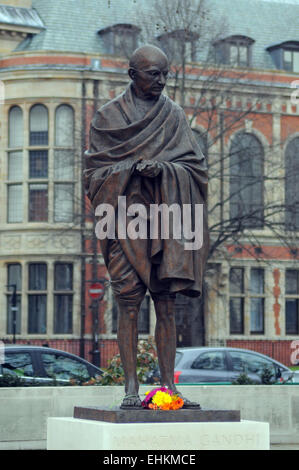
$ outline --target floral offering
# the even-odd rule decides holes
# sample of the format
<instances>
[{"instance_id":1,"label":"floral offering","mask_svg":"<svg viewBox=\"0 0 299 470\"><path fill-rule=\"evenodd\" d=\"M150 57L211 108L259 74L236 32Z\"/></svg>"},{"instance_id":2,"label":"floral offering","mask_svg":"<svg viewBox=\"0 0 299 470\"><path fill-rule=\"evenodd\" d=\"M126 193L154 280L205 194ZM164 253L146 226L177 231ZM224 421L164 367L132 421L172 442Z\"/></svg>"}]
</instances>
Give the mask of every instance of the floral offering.
<instances>
[{"instance_id":1,"label":"floral offering","mask_svg":"<svg viewBox=\"0 0 299 470\"><path fill-rule=\"evenodd\" d=\"M160 387L162 388L157 388L149 392L146 392L146 398L142 401L142 406L147 409L158 410L177 410L183 407L184 403L183 399L177 394L165 387Z\"/></svg>"}]
</instances>

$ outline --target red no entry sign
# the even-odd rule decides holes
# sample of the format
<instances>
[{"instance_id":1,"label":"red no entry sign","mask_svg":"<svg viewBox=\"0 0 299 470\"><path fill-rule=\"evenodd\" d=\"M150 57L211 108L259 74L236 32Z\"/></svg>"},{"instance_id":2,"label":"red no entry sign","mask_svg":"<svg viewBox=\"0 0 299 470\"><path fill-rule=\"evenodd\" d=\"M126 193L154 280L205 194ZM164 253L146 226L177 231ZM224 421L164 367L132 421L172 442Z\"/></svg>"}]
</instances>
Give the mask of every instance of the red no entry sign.
<instances>
[{"instance_id":1,"label":"red no entry sign","mask_svg":"<svg viewBox=\"0 0 299 470\"><path fill-rule=\"evenodd\" d=\"M105 288L103 283L98 282L90 285L89 289L89 293L91 297L91 298L96 299L102 298L104 294L104 290Z\"/></svg>"}]
</instances>

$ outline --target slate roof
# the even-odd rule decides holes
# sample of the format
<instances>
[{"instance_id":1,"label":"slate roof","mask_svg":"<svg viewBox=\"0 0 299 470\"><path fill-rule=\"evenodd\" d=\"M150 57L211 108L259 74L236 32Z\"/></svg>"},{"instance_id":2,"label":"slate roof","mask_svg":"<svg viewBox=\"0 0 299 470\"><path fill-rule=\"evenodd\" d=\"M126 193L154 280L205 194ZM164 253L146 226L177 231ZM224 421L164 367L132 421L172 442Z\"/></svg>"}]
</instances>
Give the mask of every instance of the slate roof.
<instances>
[{"instance_id":1,"label":"slate roof","mask_svg":"<svg viewBox=\"0 0 299 470\"><path fill-rule=\"evenodd\" d=\"M18 49L35 50L48 50L91 53L104 53L100 36L96 33L102 29L117 23L128 23L139 25L142 18L146 19L151 7L151 0L33 0L32 6L45 25L46 29L20 45ZM248 36L254 40L252 58L252 66L258 68L275 68L271 57L267 49L271 45L291 40L299 40L299 5L265 1L261 0L208 0L210 24L222 24L223 17L226 27L222 32L223 36L238 35ZM199 59L204 59L204 51Z\"/></svg>"},{"instance_id":2,"label":"slate roof","mask_svg":"<svg viewBox=\"0 0 299 470\"><path fill-rule=\"evenodd\" d=\"M15 7L7 5L0 5L0 24L14 25L21 26L37 28L41 29L44 28L44 25L36 10L32 9Z\"/></svg>"}]
</instances>

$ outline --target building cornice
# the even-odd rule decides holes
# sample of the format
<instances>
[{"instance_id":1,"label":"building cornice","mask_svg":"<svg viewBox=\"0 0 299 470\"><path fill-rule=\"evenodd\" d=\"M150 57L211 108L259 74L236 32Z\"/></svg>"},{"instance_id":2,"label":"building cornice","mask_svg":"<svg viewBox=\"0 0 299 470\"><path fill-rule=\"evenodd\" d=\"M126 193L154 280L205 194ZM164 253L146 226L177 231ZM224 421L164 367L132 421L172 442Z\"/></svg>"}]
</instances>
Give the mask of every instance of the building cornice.
<instances>
[{"instance_id":1,"label":"building cornice","mask_svg":"<svg viewBox=\"0 0 299 470\"><path fill-rule=\"evenodd\" d=\"M53 51L37 51L34 53L16 53L0 58L0 73L9 71L34 69L42 70L50 68L55 69L64 69L113 73L126 74L128 66L127 61L110 57L97 55L78 53L57 53ZM276 87L280 88L287 87L298 77L295 73L287 73L280 70L271 70L249 69L221 68L221 72L213 66L206 66L199 63L187 65L185 79L192 81L204 81L217 72L217 81L220 83L231 83L251 86Z\"/></svg>"}]
</instances>

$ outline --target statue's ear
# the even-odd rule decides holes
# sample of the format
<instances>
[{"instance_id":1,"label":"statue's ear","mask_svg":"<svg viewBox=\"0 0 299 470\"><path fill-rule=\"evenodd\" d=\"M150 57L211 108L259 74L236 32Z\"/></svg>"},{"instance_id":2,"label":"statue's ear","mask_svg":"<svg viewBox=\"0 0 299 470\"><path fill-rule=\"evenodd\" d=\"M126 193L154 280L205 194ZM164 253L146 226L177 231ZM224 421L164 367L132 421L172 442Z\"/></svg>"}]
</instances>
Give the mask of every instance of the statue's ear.
<instances>
[{"instance_id":1,"label":"statue's ear","mask_svg":"<svg viewBox=\"0 0 299 470\"><path fill-rule=\"evenodd\" d=\"M135 80L136 72L133 68L129 68L128 70L128 74L131 79L132 80L134 81Z\"/></svg>"}]
</instances>

